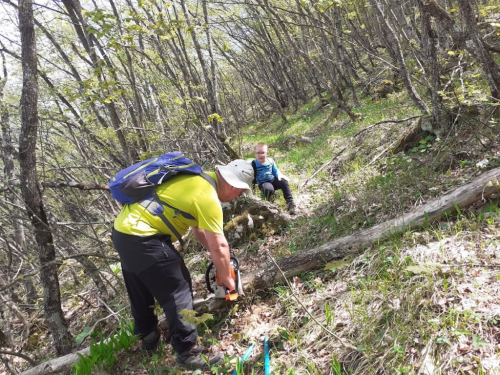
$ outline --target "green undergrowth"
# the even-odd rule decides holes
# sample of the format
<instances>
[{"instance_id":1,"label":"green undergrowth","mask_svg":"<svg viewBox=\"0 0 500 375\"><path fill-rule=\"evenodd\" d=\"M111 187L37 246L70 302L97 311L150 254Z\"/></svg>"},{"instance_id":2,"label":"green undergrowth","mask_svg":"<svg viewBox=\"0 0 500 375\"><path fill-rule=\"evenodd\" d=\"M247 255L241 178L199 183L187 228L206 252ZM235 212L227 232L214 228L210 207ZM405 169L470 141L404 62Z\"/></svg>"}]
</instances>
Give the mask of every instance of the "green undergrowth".
<instances>
[{"instance_id":1,"label":"green undergrowth","mask_svg":"<svg viewBox=\"0 0 500 375\"><path fill-rule=\"evenodd\" d=\"M72 374L77 375L87 375L94 374L100 368L109 371L118 363L117 355L123 350L129 349L132 344L139 339L133 333L133 322L128 321L128 323L121 322L120 327L117 333L109 337L99 332L92 333L92 338L90 346L90 353L87 355L78 354L79 358L78 362L73 364Z\"/></svg>"},{"instance_id":2,"label":"green undergrowth","mask_svg":"<svg viewBox=\"0 0 500 375\"><path fill-rule=\"evenodd\" d=\"M376 374L382 371L391 374L418 374L423 368L448 374L496 374L498 370L498 339L500 332L500 320L495 311L499 298L492 292L500 287L500 272L496 254L500 241L489 236L500 228L500 218L497 202L491 202L488 211L479 215L463 212L448 214L445 220L415 231L405 232L368 248L353 259L331 263L323 270L303 274L291 281L291 286L278 286L274 288L276 315L272 334L274 372L286 374L324 374L328 373L351 374Z\"/></svg>"},{"instance_id":3,"label":"green undergrowth","mask_svg":"<svg viewBox=\"0 0 500 375\"><path fill-rule=\"evenodd\" d=\"M423 224L421 228L396 234L347 258L327 264L325 269L300 275L289 281L290 285L276 286L268 298L275 308L271 334L273 372L287 374L417 374L421 373L450 374L500 374L500 360L498 343L500 320L496 311L500 281L497 232L500 226L497 196L488 201L463 209L456 207L436 222ZM492 118L480 124L478 119L465 119L442 138L425 132L396 152L389 152L389 148L415 120L401 121L419 115L407 102L404 96L394 95L384 102L370 102L355 110L363 119L354 123L342 114L328 120L332 108L316 108L314 101L288 116L289 125L277 118L251 126L245 140L249 145L261 141L268 143L283 172L290 177L293 194L299 203L300 212L283 238L270 249L276 258L320 246L345 236L355 234L414 210L469 181L485 169L500 166L498 144L499 121ZM310 143L289 140L299 131Z\"/></svg>"}]
</instances>

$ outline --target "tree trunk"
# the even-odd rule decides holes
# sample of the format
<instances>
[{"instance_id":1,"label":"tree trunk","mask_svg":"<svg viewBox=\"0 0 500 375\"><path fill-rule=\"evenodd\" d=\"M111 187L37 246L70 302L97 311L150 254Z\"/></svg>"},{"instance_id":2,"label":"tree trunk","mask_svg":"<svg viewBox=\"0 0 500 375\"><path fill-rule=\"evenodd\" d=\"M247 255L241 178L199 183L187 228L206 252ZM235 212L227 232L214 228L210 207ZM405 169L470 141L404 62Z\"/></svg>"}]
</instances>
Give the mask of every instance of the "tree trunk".
<instances>
[{"instance_id":1,"label":"tree trunk","mask_svg":"<svg viewBox=\"0 0 500 375\"><path fill-rule=\"evenodd\" d=\"M4 186L11 188L12 182L16 178L14 165L15 151L13 144L11 132L9 111L5 101L5 94L4 90L8 77L8 72L4 57L2 52L2 57L3 77L0 81L0 126L1 128L0 143L2 158L4 166ZM24 227L21 220L13 214L9 219L14 231L11 236L5 236L7 248L10 248L9 240L15 242L18 247L25 249L25 238ZM37 297L33 282L31 278L26 278L22 280L26 290L26 303L35 305ZM14 206L18 206L21 204L18 195L14 194L13 190L7 189L4 194L5 200ZM22 267L22 272L26 271L26 267Z\"/></svg>"},{"instance_id":2,"label":"tree trunk","mask_svg":"<svg viewBox=\"0 0 500 375\"><path fill-rule=\"evenodd\" d=\"M310 71L313 76L313 82L317 95L319 90L320 101L323 101L321 93L321 86L323 86L327 89L329 94L339 107L342 110L354 121L358 118L356 116L352 111L350 107L346 104L344 100L337 95L331 88L326 81L322 73L314 63L308 54L303 51L292 38L283 21L276 11L270 6L268 0L257 0L260 6L271 13L281 29L287 40L297 54L303 58ZM321 80L321 83L318 81Z\"/></svg>"},{"instance_id":3,"label":"tree trunk","mask_svg":"<svg viewBox=\"0 0 500 375\"><path fill-rule=\"evenodd\" d=\"M460 11L467 27L467 32L474 45L473 49L481 65L487 82L491 92L491 96L496 99L500 99L500 67L492 57L483 44L480 32L477 26L476 18L470 3L469 0L458 0Z\"/></svg>"},{"instance_id":4,"label":"tree trunk","mask_svg":"<svg viewBox=\"0 0 500 375\"><path fill-rule=\"evenodd\" d=\"M218 48L220 53L225 57L227 61L250 85L265 98L272 107L278 112L282 119L284 123L288 122L283 109L280 104L277 100L266 93L263 87L256 83L256 80L252 79L251 75L241 68L239 68L235 62L231 57L227 51L224 51L224 49L216 44Z\"/></svg>"},{"instance_id":5,"label":"tree trunk","mask_svg":"<svg viewBox=\"0 0 500 375\"><path fill-rule=\"evenodd\" d=\"M93 65L91 68L94 69L99 66L99 63L92 37L87 32L87 28L88 26L84 18L79 0L62 0L63 3L81 43L85 49ZM117 107L114 100L104 102L110 121L115 131L116 136L120 144L123 157L127 165L129 165L138 160L138 155L135 149L130 147L127 143L126 136L122 129L124 128L119 116ZM109 71L113 73L113 66L109 66L109 59L105 58L107 54L103 53L104 60L110 69ZM100 81L105 80L104 75L100 74L97 76ZM105 89L105 94L109 96L109 91ZM101 92L96 92L97 95L101 95Z\"/></svg>"},{"instance_id":6,"label":"tree trunk","mask_svg":"<svg viewBox=\"0 0 500 375\"><path fill-rule=\"evenodd\" d=\"M422 0L417 0L419 10L422 15L421 20L421 43L426 62L425 67L426 72L430 85L430 93L432 100L432 109L433 121L435 124L434 128L438 131L435 133L441 136L448 132L449 125L449 121L447 121L446 112L442 101L442 97L440 93L441 87L440 71L441 67L438 60L437 51L437 36L435 31L432 27L430 14L427 13L427 8L423 6Z\"/></svg>"},{"instance_id":7,"label":"tree trunk","mask_svg":"<svg viewBox=\"0 0 500 375\"><path fill-rule=\"evenodd\" d=\"M359 103L353 82L353 80L355 77L355 72L350 65L349 60L347 55L347 51L343 43L341 43L342 39L342 26L340 12L337 7L333 7L333 12L335 23L334 31L335 35L333 39L334 40L335 50L338 56L338 59L342 66L343 70L344 78L348 87L351 92L352 99L355 107L359 107Z\"/></svg>"},{"instance_id":8,"label":"tree trunk","mask_svg":"<svg viewBox=\"0 0 500 375\"><path fill-rule=\"evenodd\" d=\"M426 104L420 97L411 82L410 76L403 54L399 40L394 30L385 16L385 14L378 0L369 0L383 29L388 39L388 48L393 50L393 55L398 68L400 78L402 79L405 87L410 97L419 109L426 114L428 114L429 110Z\"/></svg>"},{"instance_id":9,"label":"tree trunk","mask_svg":"<svg viewBox=\"0 0 500 375\"><path fill-rule=\"evenodd\" d=\"M37 59L32 0L20 0L19 5L19 19L22 49L22 59L23 83L21 101L21 129L19 145L19 149L21 192L35 234L41 267L40 277L44 291L44 311L47 324L53 336L55 348L58 354L65 354L71 350L73 341L66 324L61 307L60 291L57 270L57 266L55 262L55 252L52 234L50 230L44 208L36 170L36 142L38 123L38 105Z\"/></svg>"},{"instance_id":10,"label":"tree trunk","mask_svg":"<svg viewBox=\"0 0 500 375\"><path fill-rule=\"evenodd\" d=\"M181 5L192 40L196 51L203 75L203 77L207 91L207 97L211 114L217 114L218 106L215 83L211 78L216 76L214 74L210 75L208 69L207 64L196 33L196 28L191 24L189 12L188 12L185 0L181 0ZM213 128L210 132L212 132L216 139L220 141L225 154L231 158L239 158L238 154L233 150L227 141L227 136L223 130L223 126L218 124L216 119L212 120ZM203 0L203 8L206 20L208 21L207 9L206 8L206 2ZM207 21L206 29L209 37L210 39L209 26ZM212 70L215 69L213 59L212 62ZM210 57L213 58L211 49L209 52ZM203 122L207 121L207 117L201 121L203 121ZM208 41L211 48L211 40Z\"/></svg>"},{"instance_id":11,"label":"tree trunk","mask_svg":"<svg viewBox=\"0 0 500 375\"><path fill-rule=\"evenodd\" d=\"M184 15L188 29L190 33L201 68L203 76L207 90L207 98L211 111L217 108L217 103L213 89L212 80L208 71L207 64L196 33L196 28L191 23L189 12L187 8L185 0L180 0L181 5ZM204 3L204 11L206 10L206 6Z\"/></svg>"},{"instance_id":12,"label":"tree trunk","mask_svg":"<svg viewBox=\"0 0 500 375\"><path fill-rule=\"evenodd\" d=\"M459 28L445 10L434 0L427 0L424 5L428 12L440 25L445 30L449 33L457 47L466 49L476 60L480 62L492 95L495 99L500 99L500 68L488 52L483 44L477 25L473 11L468 1L459 0L459 6L461 13L466 25L466 32L461 32L457 31ZM466 43L467 39L472 40L472 45Z\"/></svg>"}]
</instances>

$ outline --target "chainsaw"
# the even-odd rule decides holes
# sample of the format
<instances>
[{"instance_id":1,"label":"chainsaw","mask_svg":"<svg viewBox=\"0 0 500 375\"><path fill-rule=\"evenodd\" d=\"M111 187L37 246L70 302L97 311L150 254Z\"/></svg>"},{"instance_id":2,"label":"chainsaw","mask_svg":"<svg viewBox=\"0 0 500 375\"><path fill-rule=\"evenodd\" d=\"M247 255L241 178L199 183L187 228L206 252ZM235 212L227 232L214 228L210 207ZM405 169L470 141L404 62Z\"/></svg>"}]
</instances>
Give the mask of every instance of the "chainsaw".
<instances>
[{"instance_id":1,"label":"chainsaw","mask_svg":"<svg viewBox=\"0 0 500 375\"><path fill-rule=\"evenodd\" d=\"M230 256L230 260L231 276L235 283L237 289L230 290L223 285L221 278L214 265L211 261L207 267L205 275L205 279L207 288L210 293L214 293L216 298L224 298L228 301L233 301L237 299L241 293L243 295L242 285L241 285L239 268L240 264L238 259L234 256Z\"/></svg>"}]
</instances>

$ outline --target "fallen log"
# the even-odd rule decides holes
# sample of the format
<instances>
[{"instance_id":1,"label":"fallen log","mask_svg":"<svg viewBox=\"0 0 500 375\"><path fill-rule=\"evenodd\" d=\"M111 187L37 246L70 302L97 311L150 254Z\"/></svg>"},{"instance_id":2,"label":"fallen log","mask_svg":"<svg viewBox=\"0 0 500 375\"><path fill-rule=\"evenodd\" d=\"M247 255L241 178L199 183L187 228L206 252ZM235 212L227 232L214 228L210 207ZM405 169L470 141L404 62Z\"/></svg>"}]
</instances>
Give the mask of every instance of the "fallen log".
<instances>
[{"instance_id":1,"label":"fallen log","mask_svg":"<svg viewBox=\"0 0 500 375\"><path fill-rule=\"evenodd\" d=\"M288 279L301 272L320 269L328 262L341 259L349 255L360 253L363 249L398 232L420 227L427 222L430 223L438 220L448 211L455 211L455 207L464 208L479 200L484 200L493 194L499 191L500 168L496 168L483 173L472 181L416 209L406 213L399 217L358 232L352 235L340 238L316 248L300 252L281 259L276 262ZM257 290L269 287L284 282L282 274L274 264L269 264L260 269L252 272L246 272L241 278L244 290Z\"/></svg>"},{"instance_id":2,"label":"fallen log","mask_svg":"<svg viewBox=\"0 0 500 375\"><path fill-rule=\"evenodd\" d=\"M328 262L342 259L347 256L361 253L363 249L375 243L399 232L420 227L426 222L430 223L438 220L448 211L455 211L455 207L464 208L479 200L484 200L500 190L500 167L485 172L469 183L449 192L430 202L397 218L390 220L349 236L343 237L313 249L300 252L278 260L277 264L288 280L301 272L321 269ZM275 264L271 263L257 270L243 273L241 279L244 290L260 290L285 282L283 275ZM224 307L227 303L222 299L209 298L195 300L195 310L200 312L217 310Z\"/></svg>"},{"instance_id":3,"label":"fallen log","mask_svg":"<svg viewBox=\"0 0 500 375\"><path fill-rule=\"evenodd\" d=\"M73 363L77 363L79 360L78 354L83 355L90 355L90 346L75 353L71 353L67 355L56 358L43 363L35 367L29 369L21 373L20 375L45 375L58 374L66 371L70 368Z\"/></svg>"},{"instance_id":4,"label":"fallen log","mask_svg":"<svg viewBox=\"0 0 500 375\"><path fill-rule=\"evenodd\" d=\"M349 255L358 254L365 248L396 233L406 230L421 227L426 221L430 223L439 220L446 211L454 211L455 207L464 208L479 200L484 200L499 191L500 167L485 172L469 183L458 188L426 204L399 217L380 224L352 235L341 238L313 249L304 251L281 259L276 262L287 278L291 278L301 272L320 269L328 262L341 259ZM241 277L244 290L255 290L264 289L284 282L283 275L275 264L271 262L257 271L247 272ZM74 353L48 361L38 366L25 371L20 375L45 375L54 374L62 371L78 360L77 354ZM201 310L206 309L208 303L210 311L226 304L225 300L212 299L195 301L195 310ZM82 354L89 354L89 347L78 352Z\"/></svg>"}]
</instances>

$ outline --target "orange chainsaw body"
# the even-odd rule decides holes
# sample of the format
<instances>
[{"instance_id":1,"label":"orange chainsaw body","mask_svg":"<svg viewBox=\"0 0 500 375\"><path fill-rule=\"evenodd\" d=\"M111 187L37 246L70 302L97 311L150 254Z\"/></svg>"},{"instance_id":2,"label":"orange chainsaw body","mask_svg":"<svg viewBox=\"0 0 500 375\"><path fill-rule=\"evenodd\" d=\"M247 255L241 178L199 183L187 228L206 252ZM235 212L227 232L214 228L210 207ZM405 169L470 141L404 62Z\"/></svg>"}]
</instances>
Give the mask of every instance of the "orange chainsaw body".
<instances>
[{"instance_id":1,"label":"orange chainsaw body","mask_svg":"<svg viewBox=\"0 0 500 375\"><path fill-rule=\"evenodd\" d=\"M230 290L223 285L219 272L215 268L212 261L207 268L206 275L206 281L207 289L218 297L222 297L226 299L226 301L234 301L238 299L240 286L239 285L240 282L239 277L239 260L235 257L231 255L230 262L230 268L231 276L235 283L236 289ZM215 271L215 277L211 273L213 268ZM215 281L216 285L213 285Z\"/></svg>"}]
</instances>

